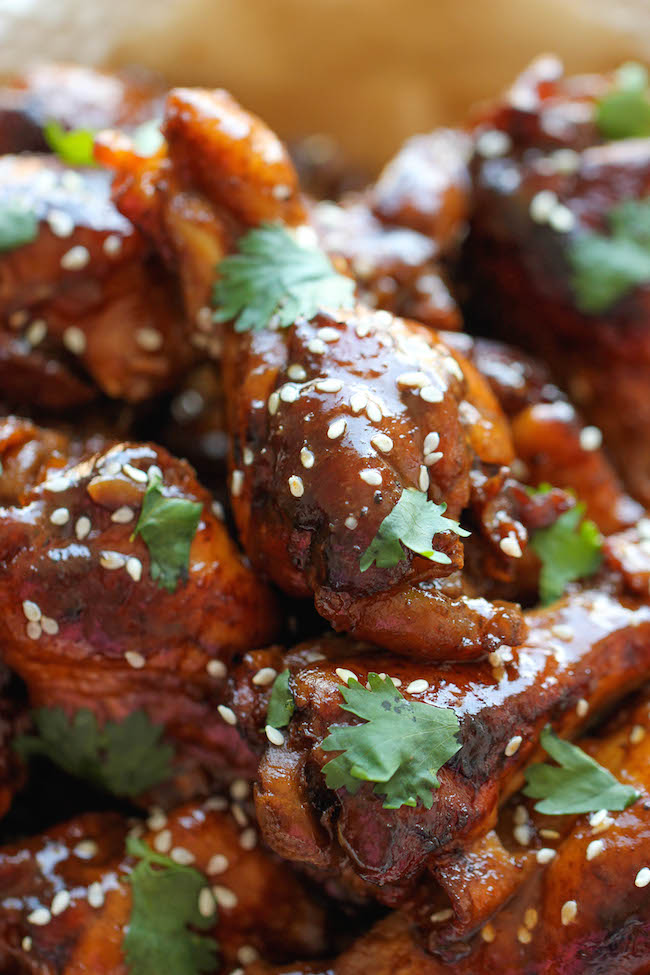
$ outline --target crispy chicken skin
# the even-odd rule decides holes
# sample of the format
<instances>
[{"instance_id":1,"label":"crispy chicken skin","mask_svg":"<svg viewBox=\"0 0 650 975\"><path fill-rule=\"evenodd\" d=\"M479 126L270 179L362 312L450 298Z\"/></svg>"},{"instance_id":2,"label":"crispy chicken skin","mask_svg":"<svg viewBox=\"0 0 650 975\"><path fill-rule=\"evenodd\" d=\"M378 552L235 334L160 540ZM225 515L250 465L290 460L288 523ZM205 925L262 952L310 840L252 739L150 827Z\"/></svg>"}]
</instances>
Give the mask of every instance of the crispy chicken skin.
<instances>
[{"instance_id":1,"label":"crispy chicken skin","mask_svg":"<svg viewBox=\"0 0 650 975\"><path fill-rule=\"evenodd\" d=\"M94 975L127 975L122 943L131 912L132 896L128 876L137 862L124 851L127 832L134 825L115 813L88 814L53 828L31 840L0 850L0 964L3 975L20 975L37 972L41 975L76 975L85 971ZM258 845L256 828L247 823L243 806L235 802L229 812L227 800L214 799L179 807L168 819L156 813L150 822L156 826L141 837L148 846L190 851L193 865L220 894L216 924L206 933L218 940L220 961L213 974L230 972L240 963L259 956L279 961L301 954L320 955L334 940L328 936L328 914L292 870ZM71 895L69 905L59 913L49 913L56 895L65 890ZM49 920L45 925L32 919L39 908L48 910Z\"/></svg>"},{"instance_id":2,"label":"crispy chicken skin","mask_svg":"<svg viewBox=\"0 0 650 975\"><path fill-rule=\"evenodd\" d=\"M210 496L197 484L190 466L149 445L119 444L50 477L25 495L22 506L0 509L0 656L26 682L32 707L62 707L70 714L89 707L100 720L120 721L136 709L144 709L178 750L176 791L183 795L206 791L213 776L250 773L254 760L238 734L216 709L223 699L224 677L235 654L262 645L273 637L278 622L273 596L243 562L220 520L212 513ZM150 554L141 537L131 538L142 505L147 473L153 465L162 473L165 494L203 503L200 525L191 545L188 579L170 593L150 577Z\"/></svg>"},{"instance_id":3,"label":"crispy chicken skin","mask_svg":"<svg viewBox=\"0 0 650 975\"><path fill-rule=\"evenodd\" d=\"M629 139L605 143L594 125L594 99L607 92L611 84L605 77L563 78L559 64L548 57L531 66L501 103L479 119L478 150L473 166L474 200L465 271L475 295L472 312L477 323L534 352L550 364L554 379L566 389L585 416L602 430L606 444L630 492L644 505L650 504L650 415L646 393L650 354L650 341L645 323L648 316L648 285L633 287L607 310L591 314L578 309L567 251L586 232L608 232L608 213L618 202L645 198L650 190L650 139ZM486 134L498 133L504 141L499 155L480 155ZM548 213L542 209L544 201L550 201Z\"/></svg>"},{"instance_id":4,"label":"crispy chicken skin","mask_svg":"<svg viewBox=\"0 0 650 975\"><path fill-rule=\"evenodd\" d=\"M114 127L132 128L159 115L162 102L161 89L153 77L135 71L112 74L80 65L61 63L43 63L31 66L0 89L0 154L30 151L39 152L47 151L48 147L43 134L43 126L50 121L57 121L63 128L93 130Z\"/></svg>"},{"instance_id":5,"label":"crispy chicken skin","mask_svg":"<svg viewBox=\"0 0 650 975\"><path fill-rule=\"evenodd\" d=\"M0 255L0 384L3 396L16 402L56 409L80 405L94 398L99 390L112 397L136 402L148 398L172 384L192 358L184 337L183 313L175 291L142 235L119 213L110 200L110 175L98 169L71 170L47 156L6 156L0 159L0 204L20 197L39 221L37 239Z\"/></svg>"}]
</instances>

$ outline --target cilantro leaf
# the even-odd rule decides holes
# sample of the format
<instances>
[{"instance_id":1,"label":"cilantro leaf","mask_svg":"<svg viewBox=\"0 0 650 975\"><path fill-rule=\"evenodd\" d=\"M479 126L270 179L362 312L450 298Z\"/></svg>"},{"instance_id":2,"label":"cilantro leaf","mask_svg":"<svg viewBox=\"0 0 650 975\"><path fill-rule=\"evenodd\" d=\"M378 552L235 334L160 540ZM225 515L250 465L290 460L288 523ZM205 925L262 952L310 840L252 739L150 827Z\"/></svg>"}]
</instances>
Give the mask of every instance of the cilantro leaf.
<instances>
[{"instance_id":1,"label":"cilantro leaf","mask_svg":"<svg viewBox=\"0 0 650 975\"><path fill-rule=\"evenodd\" d=\"M88 708L77 711L71 721L61 708L40 708L32 713L38 735L18 736L14 741L14 749L25 759L33 755L43 755L72 775L88 780L101 788L120 796L137 795L172 776L171 761L175 752L171 746L162 742L162 728L152 723L145 711L135 711L119 723L107 721L101 729L94 714Z\"/></svg>"},{"instance_id":2,"label":"cilantro leaf","mask_svg":"<svg viewBox=\"0 0 650 975\"><path fill-rule=\"evenodd\" d=\"M21 207L14 202L0 203L0 252L8 251L34 241L38 234L38 219L34 213Z\"/></svg>"},{"instance_id":3,"label":"cilantro leaf","mask_svg":"<svg viewBox=\"0 0 650 975\"><path fill-rule=\"evenodd\" d=\"M299 317L310 319L324 307L338 307L352 304L354 295L354 281L336 272L327 256L320 250L300 245L282 225L266 222L245 234L239 241L239 253L225 258L218 266L218 278L213 291L216 321L222 322L235 319L235 332L264 329L273 317L280 327L288 327Z\"/></svg>"},{"instance_id":4,"label":"cilantro leaf","mask_svg":"<svg viewBox=\"0 0 650 975\"><path fill-rule=\"evenodd\" d=\"M639 793L634 789L619 782L613 775L577 746L559 738L548 725L542 732L540 741L543 748L559 765L537 763L530 766L526 771L526 784L523 793L527 796L542 800L535 804L535 809L541 813L551 815L578 814L605 809L611 811L625 809L639 798Z\"/></svg>"},{"instance_id":5,"label":"cilantro leaf","mask_svg":"<svg viewBox=\"0 0 650 975\"><path fill-rule=\"evenodd\" d=\"M544 605L562 597L568 583L594 574L600 566L602 559L602 540L599 530L593 521L584 518L585 504L579 504L566 511L549 527L537 531L531 536L530 545L542 562L539 583L540 598Z\"/></svg>"},{"instance_id":6,"label":"cilantro leaf","mask_svg":"<svg viewBox=\"0 0 650 975\"><path fill-rule=\"evenodd\" d=\"M632 137L641 137L650 135L650 100L648 96L648 74L643 66L634 62L628 62L620 67L615 74L615 82L612 90L597 102L595 117L595 122L602 135L606 138L614 140Z\"/></svg>"},{"instance_id":7,"label":"cilantro leaf","mask_svg":"<svg viewBox=\"0 0 650 975\"><path fill-rule=\"evenodd\" d=\"M443 564L449 564L451 560L446 554L432 550L433 537L440 532L451 531L460 536L467 537L470 533L459 526L456 521L443 517L446 507L446 503L438 504L428 500L426 493L413 488L406 488L390 513L382 522L375 537L360 559L360 571L365 572L375 561L379 568L393 567L406 557L402 545L414 552L431 560Z\"/></svg>"},{"instance_id":8,"label":"cilantro leaf","mask_svg":"<svg viewBox=\"0 0 650 975\"><path fill-rule=\"evenodd\" d=\"M214 938L200 934L193 930L205 931L213 927L216 921L216 904L212 916L204 917L199 908L199 898L203 890L209 890L204 876L194 868L180 865L168 858L153 852L141 839L131 836L127 840L127 852L140 860L128 877L132 890L132 908L127 932L122 942L129 975L195 975L217 971L217 943Z\"/></svg>"},{"instance_id":9,"label":"cilantro leaf","mask_svg":"<svg viewBox=\"0 0 650 975\"><path fill-rule=\"evenodd\" d=\"M150 477L144 497L140 516L132 537L141 535L149 551L151 562L150 572L153 580L159 580L159 586L173 593L179 580L187 581L191 543L197 530L203 506L201 502L193 502L183 498L165 496L162 491L162 480L157 473Z\"/></svg>"},{"instance_id":10,"label":"cilantro leaf","mask_svg":"<svg viewBox=\"0 0 650 975\"><path fill-rule=\"evenodd\" d=\"M328 787L334 790L344 786L354 795L364 781L375 782L375 794L385 796L384 808L397 809L403 805L416 806L419 798L427 810L433 805L432 790L440 786L436 773L461 747L455 736L460 728L454 711L415 701L407 701L389 678L371 672L368 677L370 691L352 677L341 691L345 703L340 707L362 719L366 723L350 726L332 725L328 736L320 746L326 751L342 751L340 755L328 762L323 768Z\"/></svg>"},{"instance_id":11,"label":"cilantro leaf","mask_svg":"<svg viewBox=\"0 0 650 975\"><path fill-rule=\"evenodd\" d=\"M43 135L50 149L69 166L95 166L96 164L93 153L94 141L96 133L92 130L82 129L65 130L56 120L49 120L43 128Z\"/></svg>"},{"instance_id":12,"label":"cilantro leaf","mask_svg":"<svg viewBox=\"0 0 650 975\"><path fill-rule=\"evenodd\" d=\"M278 675L274 682L268 706L266 724L276 728L281 728L288 725L295 710L295 704L293 696L289 687L290 671L287 669Z\"/></svg>"}]
</instances>

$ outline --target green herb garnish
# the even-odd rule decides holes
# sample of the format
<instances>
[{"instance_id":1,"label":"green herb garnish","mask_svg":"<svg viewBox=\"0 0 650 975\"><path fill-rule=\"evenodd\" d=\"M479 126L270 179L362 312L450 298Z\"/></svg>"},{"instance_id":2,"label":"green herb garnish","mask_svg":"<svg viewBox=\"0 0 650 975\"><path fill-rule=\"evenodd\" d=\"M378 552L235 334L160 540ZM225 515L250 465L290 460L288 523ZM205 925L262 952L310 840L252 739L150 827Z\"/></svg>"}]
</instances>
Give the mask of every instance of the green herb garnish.
<instances>
[{"instance_id":1,"label":"green herb garnish","mask_svg":"<svg viewBox=\"0 0 650 975\"><path fill-rule=\"evenodd\" d=\"M604 809L610 811L623 810L639 799L639 793L634 789L619 782L611 773L578 747L559 738L548 725L542 732L540 740L542 747L559 765L534 763L526 771L526 786L523 790L524 795L541 800L535 804L536 811L549 815L580 814Z\"/></svg>"},{"instance_id":2,"label":"green herb garnish","mask_svg":"<svg viewBox=\"0 0 650 975\"><path fill-rule=\"evenodd\" d=\"M39 221L34 213L12 202L5 202L0 205L0 252L10 251L35 240L38 234Z\"/></svg>"},{"instance_id":3,"label":"green herb garnish","mask_svg":"<svg viewBox=\"0 0 650 975\"><path fill-rule=\"evenodd\" d=\"M448 564L452 561L447 555L432 549L433 539L436 534L451 531L462 537L470 536L470 532L460 527L456 521L442 516L447 508L445 503L438 504L427 499L427 494L413 488L406 488L390 513L382 522L373 540L363 554L360 561L360 571L365 572L375 561L379 568L393 567L406 557L402 545L419 555L442 564Z\"/></svg>"},{"instance_id":4,"label":"green herb garnish","mask_svg":"<svg viewBox=\"0 0 650 975\"><path fill-rule=\"evenodd\" d=\"M151 563L150 569L152 580L159 580L159 586L173 593L179 580L186 581L188 576L191 544L197 530L203 507L202 503L178 497L168 497L163 494L161 477L157 473L150 477L144 497L140 516L132 537L141 535L149 551Z\"/></svg>"},{"instance_id":5,"label":"green herb garnish","mask_svg":"<svg viewBox=\"0 0 650 975\"><path fill-rule=\"evenodd\" d=\"M216 905L211 915L206 917L199 908L199 899L208 888L204 875L194 868L180 865L168 858L151 850L143 841L130 835L127 841L127 852L139 861L127 879L132 888L132 908L127 932L123 940L124 955L130 975L197 975L217 971L217 943L214 938L200 934L193 930L206 931L215 925L217 916Z\"/></svg>"},{"instance_id":6,"label":"green herb garnish","mask_svg":"<svg viewBox=\"0 0 650 975\"><path fill-rule=\"evenodd\" d=\"M364 781L375 782L375 794L385 796L384 809L397 809L404 805L416 807L419 798L427 810L433 805L432 790L439 787L438 771L461 747L455 736L459 730L459 723L454 711L404 699L390 679L371 672L368 676L369 690L352 677L341 691L345 702L341 708L363 719L365 723L350 726L332 725L328 736L321 746L325 751L342 751L322 768L328 787L334 790L344 786L354 795Z\"/></svg>"},{"instance_id":7,"label":"green herb garnish","mask_svg":"<svg viewBox=\"0 0 650 975\"><path fill-rule=\"evenodd\" d=\"M61 708L41 708L32 712L37 735L18 736L14 741L14 748L24 759L38 754L44 756L72 775L86 780L118 796L135 796L170 778L172 774L171 762L175 751L170 745L162 742L163 728L151 722L145 711L135 711L120 722L107 721L100 729L94 714L90 710L80 709L71 720Z\"/></svg>"},{"instance_id":8,"label":"green herb garnish","mask_svg":"<svg viewBox=\"0 0 650 975\"><path fill-rule=\"evenodd\" d=\"M46 141L51 150L63 161L69 166L95 166L96 162L93 155L94 141L96 134L95 130L79 129L65 130L56 120L50 120L44 125L43 132Z\"/></svg>"},{"instance_id":9,"label":"green herb garnish","mask_svg":"<svg viewBox=\"0 0 650 975\"><path fill-rule=\"evenodd\" d=\"M288 327L300 317L310 319L321 309L352 305L354 295L354 281L336 272L327 256L320 250L300 245L282 225L265 222L239 239L239 253L222 259L217 269L219 276L213 291L216 321L222 322L235 319L234 329L238 332L264 329L273 318L280 327Z\"/></svg>"},{"instance_id":10,"label":"green herb garnish","mask_svg":"<svg viewBox=\"0 0 650 975\"><path fill-rule=\"evenodd\" d=\"M295 710L295 704L293 696L289 688L290 672L288 669L278 675L274 682L268 706L266 724L277 729L288 725Z\"/></svg>"},{"instance_id":11,"label":"green herb garnish","mask_svg":"<svg viewBox=\"0 0 650 975\"><path fill-rule=\"evenodd\" d=\"M616 71L614 85L611 91L598 101L596 108L595 121L600 132L605 138L613 140L635 137L642 137L650 135L650 101L648 89L648 73L644 66L634 62L627 62Z\"/></svg>"},{"instance_id":12,"label":"green herb garnish","mask_svg":"<svg viewBox=\"0 0 650 975\"><path fill-rule=\"evenodd\" d=\"M600 566L602 559L602 540L599 530L593 521L584 518L585 504L580 504L561 514L553 524L534 533L530 540L530 545L542 562L539 583L540 600L544 604L551 603L563 595L568 584L573 581L593 575Z\"/></svg>"}]
</instances>

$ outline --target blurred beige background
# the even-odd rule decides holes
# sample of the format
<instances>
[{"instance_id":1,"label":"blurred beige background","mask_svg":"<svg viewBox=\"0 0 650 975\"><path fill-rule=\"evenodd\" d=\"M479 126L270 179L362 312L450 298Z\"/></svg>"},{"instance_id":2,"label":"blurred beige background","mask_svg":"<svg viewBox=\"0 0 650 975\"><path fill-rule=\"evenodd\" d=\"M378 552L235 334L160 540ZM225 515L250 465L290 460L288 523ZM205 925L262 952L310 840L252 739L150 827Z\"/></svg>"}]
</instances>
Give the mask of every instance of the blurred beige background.
<instances>
[{"instance_id":1,"label":"blurred beige background","mask_svg":"<svg viewBox=\"0 0 650 975\"><path fill-rule=\"evenodd\" d=\"M66 57L93 63L124 63L138 61L163 72L174 82L225 86L288 137L319 131L336 134L353 160L374 167L382 163L406 135L461 118L474 100L497 93L536 53L557 51L571 70L611 68L628 56L650 61L650 0L411 0L0 0L0 70L10 70L38 57Z\"/></svg>"}]
</instances>

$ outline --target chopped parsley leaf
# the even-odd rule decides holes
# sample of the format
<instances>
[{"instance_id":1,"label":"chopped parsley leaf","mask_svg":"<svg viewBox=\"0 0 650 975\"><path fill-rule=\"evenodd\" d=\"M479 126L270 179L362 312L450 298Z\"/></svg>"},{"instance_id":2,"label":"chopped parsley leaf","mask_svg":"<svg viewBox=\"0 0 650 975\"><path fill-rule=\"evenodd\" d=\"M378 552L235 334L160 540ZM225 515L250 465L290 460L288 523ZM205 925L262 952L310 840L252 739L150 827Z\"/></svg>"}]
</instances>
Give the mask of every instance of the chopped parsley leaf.
<instances>
[{"instance_id":1,"label":"chopped parsley leaf","mask_svg":"<svg viewBox=\"0 0 650 975\"><path fill-rule=\"evenodd\" d=\"M274 682L268 706L266 724L277 729L288 725L295 710L295 704L293 696L289 687L290 671L287 669L278 675Z\"/></svg>"},{"instance_id":2,"label":"chopped parsley leaf","mask_svg":"<svg viewBox=\"0 0 650 975\"><path fill-rule=\"evenodd\" d=\"M140 516L132 537L141 535L149 551L151 563L150 571L152 579L170 592L175 591L179 580L187 581L191 543L196 533L203 507L202 502L193 502L184 498L164 496L162 489L162 480L157 473L150 477L144 497Z\"/></svg>"},{"instance_id":3,"label":"chopped parsley leaf","mask_svg":"<svg viewBox=\"0 0 650 975\"><path fill-rule=\"evenodd\" d=\"M602 540L599 530L593 521L584 518L585 504L579 504L561 514L553 524L534 533L530 540L530 545L542 562L539 583L540 598L543 604L551 603L563 595L567 586L571 582L593 575L599 569L602 559Z\"/></svg>"}]
</instances>

